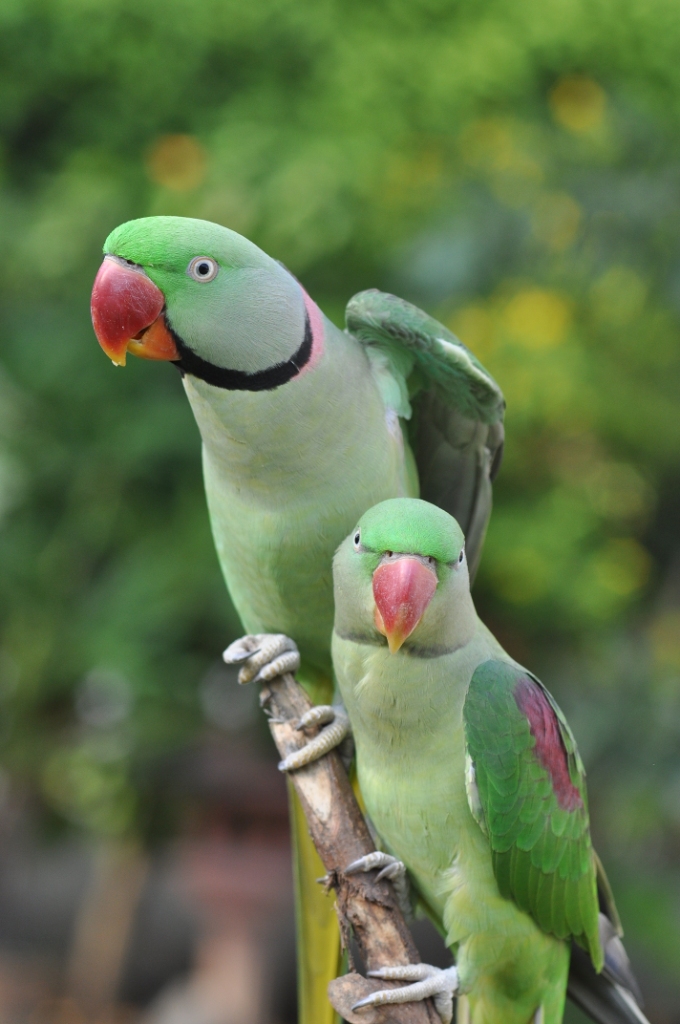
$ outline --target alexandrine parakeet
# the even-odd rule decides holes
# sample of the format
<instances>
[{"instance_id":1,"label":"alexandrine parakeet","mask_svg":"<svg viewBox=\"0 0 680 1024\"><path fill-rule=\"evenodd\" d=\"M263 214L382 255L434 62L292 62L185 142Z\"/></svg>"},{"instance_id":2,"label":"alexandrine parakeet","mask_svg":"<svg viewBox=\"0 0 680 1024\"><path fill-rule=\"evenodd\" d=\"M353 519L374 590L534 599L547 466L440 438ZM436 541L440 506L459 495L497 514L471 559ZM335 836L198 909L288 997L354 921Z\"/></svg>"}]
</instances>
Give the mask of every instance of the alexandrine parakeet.
<instances>
[{"instance_id":1,"label":"alexandrine parakeet","mask_svg":"<svg viewBox=\"0 0 680 1024\"><path fill-rule=\"evenodd\" d=\"M100 344L115 363L124 365L127 351L144 358L171 361L178 367L203 440L203 467L210 519L218 556L232 600L246 631L288 633L298 643L302 659L300 678L315 703L329 702L333 690L330 649L333 615L331 560L339 543L366 509L387 497L420 494L454 513L467 531L470 561L477 564L491 505L491 481L501 458L504 402L498 385L453 334L421 311L396 297L371 290L355 296L348 305L346 332L329 322L293 275L248 240L217 224L177 217L152 217L125 223L110 234L92 295L92 320ZM305 1024L323 1024L330 1019L325 985L337 971L337 924L331 904L314 880L323 872L296 805L293 810L297 865L301 1021Z\"/></svg>"},{"instance_id":2,"label":"alexandrine parakeet","mask_svg":"<svg viewBox=\"0 0 680 1024\"><path fill-rule=\"evenodd\" d=\"M383 978L417 981L396 991L400 1000L436 993L445 1019L454 993L467 997L472 1024L560 1024L566 991L600 1024L642 1024L637 987L620 940L621 929L606 877L591 844L584 768L567 722L543 683L509 656L477 616L471 595L463 530L448 513L420 499L390 499L365 512L334 558L335 618L332 647L336 677L353 730L358 775L365 806L387 854L351 866L351 870L403 863L417 901L439 926L457 964L446 972L424 967L377 972ZM397 1000L393 989L365 1003Z\"/></svg>"}]
</instances>

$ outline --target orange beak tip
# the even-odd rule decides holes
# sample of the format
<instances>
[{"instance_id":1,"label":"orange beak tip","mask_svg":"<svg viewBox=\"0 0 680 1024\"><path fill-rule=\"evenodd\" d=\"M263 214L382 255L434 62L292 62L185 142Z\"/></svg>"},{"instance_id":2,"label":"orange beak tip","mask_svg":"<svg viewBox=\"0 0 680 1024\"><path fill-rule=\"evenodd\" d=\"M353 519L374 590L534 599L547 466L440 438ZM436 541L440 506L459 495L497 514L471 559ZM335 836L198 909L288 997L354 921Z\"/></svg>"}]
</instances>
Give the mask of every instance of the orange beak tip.
<instances>
[{"instance_id":1,"label":"orange beak tip","mask_svg":"<svg viewBox=\"0 0 680 1024\"><path fill-rule=\"evenodd\" d=\"M378 605L376 604L374 610L374 624L377 631L387 638L388 647L391 654L396 653L402 646L406 637L401 634L398 630L394 629L390 631L386 627Z\"/></svg>"},{"instance_id":2,"label":"orange beak tip","mask_svg":"<svg viewBox=\"0 0 680 1024\"><path fill-rule=\"evenodd\" d=\"M391 654L397 653L402 646L406 638L398 637L393 634L387 636L388 648Z\"/></svg>"}]
</instances>

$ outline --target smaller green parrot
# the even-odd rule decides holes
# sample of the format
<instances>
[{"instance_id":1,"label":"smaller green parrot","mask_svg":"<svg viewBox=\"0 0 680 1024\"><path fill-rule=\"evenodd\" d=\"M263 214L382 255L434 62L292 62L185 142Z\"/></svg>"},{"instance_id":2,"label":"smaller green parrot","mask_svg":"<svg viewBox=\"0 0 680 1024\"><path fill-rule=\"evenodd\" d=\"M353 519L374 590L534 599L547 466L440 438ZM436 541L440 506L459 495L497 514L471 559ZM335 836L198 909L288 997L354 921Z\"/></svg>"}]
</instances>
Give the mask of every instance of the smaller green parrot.
<instances>
[{"instance_id":1,"label":"smaller green parrot","mask_svg":"<svg viewBox=\"0 0 680 1024\"><path fill-rule=\"evenodd\" d=\"M454 996L465 997L472 1024L560 1024L567 994L600 1024L645 1024L638 989L620 938L621 928L607 879L591 843L584 768L565 717L541 682L509 656L477 616L472 599L463 534L456 520L445 511L417 498L386 499L365 513L350 536L340 545L334 560L335 623L332 645L334 670L354 736L358 778L366 809L384 850L347 866L347 872L380 869L381 874L409 884L416 906L436 923L457 963L445 971L423 964L379 969L372 976L414 984L375 992L354 1008L433 997L443 1021L451 1021ZM291 645L272 637L270 661L265 637L249 644L258 650L244 666L244 681L257 670L262 678L295 663Z\"/></svg>"}]
</instances>

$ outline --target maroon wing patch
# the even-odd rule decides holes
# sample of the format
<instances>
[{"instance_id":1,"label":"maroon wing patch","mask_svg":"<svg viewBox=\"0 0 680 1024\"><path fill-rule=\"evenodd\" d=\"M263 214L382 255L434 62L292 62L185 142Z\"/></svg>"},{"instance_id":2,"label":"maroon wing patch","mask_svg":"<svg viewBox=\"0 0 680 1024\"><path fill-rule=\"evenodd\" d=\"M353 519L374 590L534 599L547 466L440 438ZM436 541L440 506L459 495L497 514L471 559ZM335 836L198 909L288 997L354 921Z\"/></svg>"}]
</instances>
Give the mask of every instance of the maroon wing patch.
<instances>
[{"instance_id":1,"label":"maroon wing patch","mask_svg":"<svg viewBox=\"0 0 680 1024\"><path fill-rule=\"evenodd\" d=\"M536 742L535 751L539 762L550 775L554 792L559 805L564 810L573 811L583 806L581 794L572 782L569 773L567 752L564 745L555 713L547 698L539 686L527 676L521 676L514 689L514 698L519 708L529 721L530 730Z\"/></svg>"}]
</instances>

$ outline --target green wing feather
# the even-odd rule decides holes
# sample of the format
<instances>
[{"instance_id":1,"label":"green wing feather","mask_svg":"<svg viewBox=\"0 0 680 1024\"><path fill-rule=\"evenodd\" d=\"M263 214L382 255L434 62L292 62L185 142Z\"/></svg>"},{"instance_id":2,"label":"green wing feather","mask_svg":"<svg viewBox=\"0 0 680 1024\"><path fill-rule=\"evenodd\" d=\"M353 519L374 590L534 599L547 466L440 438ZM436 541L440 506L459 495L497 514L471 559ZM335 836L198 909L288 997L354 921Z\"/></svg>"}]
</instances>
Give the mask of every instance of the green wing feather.
<instances>
[{"instance_id":1,"label":"green wing feather","mask_svg":"<svg viewBox=\"0 0 680 1024\"><path fill-rule=\"evenodd\" d=\"M473 574L476 569L491 508L491 482L501 462L505 400L498 385L472 353L446 327L406 301L378 290L367 290L353 297L346 308L347 329L364 345L386 405L409 423L408 436L417 462L421 497L447 510L458 520L466 537L468 563Z\"/></svg>"},{"instance_id":2,"label":"green wing feather","mask_svg":"<svg viewBox=\"0 0 680 1024\"><path fill-rule=\"evenodd\" d=\"M584 769L572 734L558 706L539 681L513 664L491 660L476 668L463 706L468 759L468 792L477 787L470 808L490 840L494 871L501 894L529 913L543 930L565 940L573 938L588 951L597 971L602 969L603 954L598 931L597 860L591 845Z\"/></svg>"}]
</instances>

